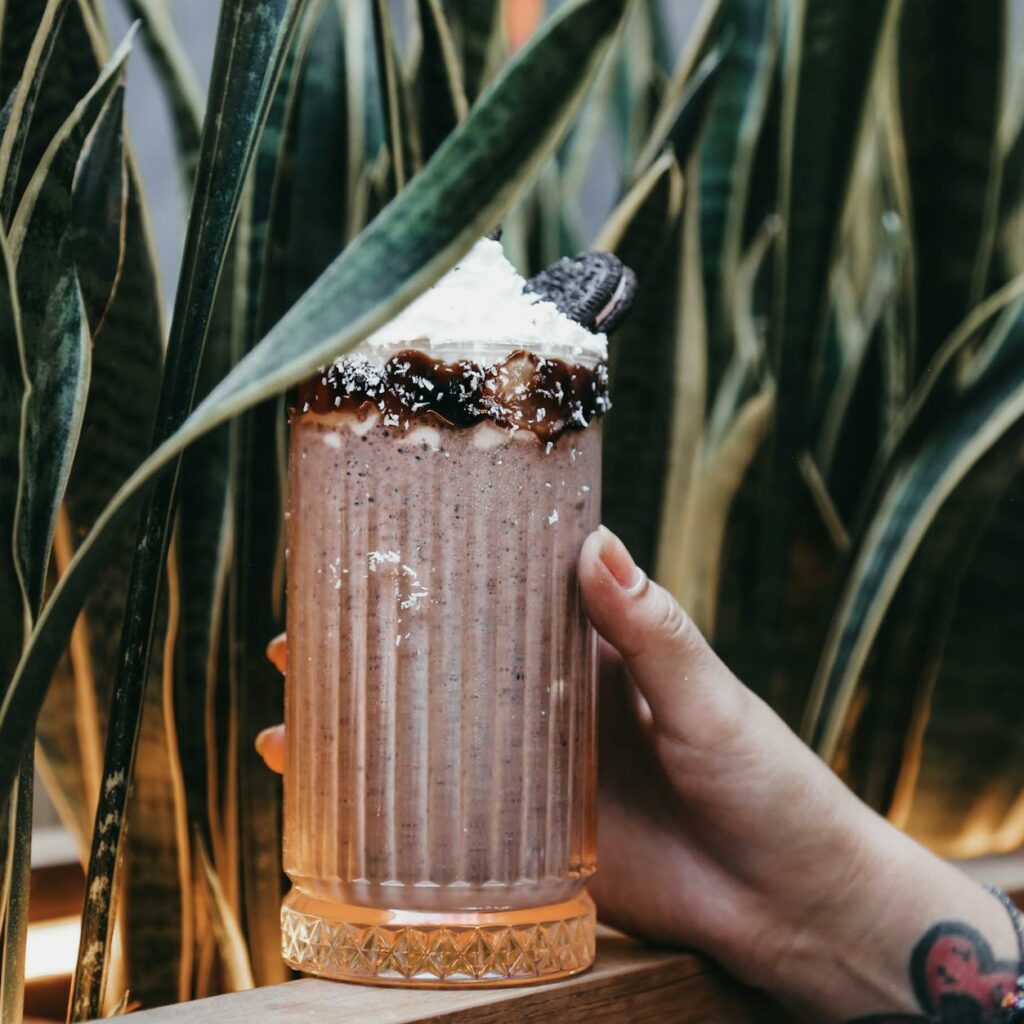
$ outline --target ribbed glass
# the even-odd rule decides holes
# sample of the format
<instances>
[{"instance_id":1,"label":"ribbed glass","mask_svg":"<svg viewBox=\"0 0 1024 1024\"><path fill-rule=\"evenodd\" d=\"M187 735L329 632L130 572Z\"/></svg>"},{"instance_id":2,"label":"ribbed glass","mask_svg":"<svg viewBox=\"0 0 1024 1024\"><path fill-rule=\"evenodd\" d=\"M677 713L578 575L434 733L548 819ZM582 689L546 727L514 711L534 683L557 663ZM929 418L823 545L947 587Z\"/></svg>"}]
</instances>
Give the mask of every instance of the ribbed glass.
<instances>
[{"instance_id":1,"label":"ribbed glass","mask_svg":"<svg viewBox=\"0 0 1024 1024\"><path fill-rule=\"evenodd\" d=\"M288 575L287 761L285 779L285 868L295 887L284 911L286 956L304 970L366 980L441 983L509 982L568 973L586 966L593 954L593 909L581 900L584 881L595 867L595 639L577 594L576 561L583 540L600 520L600 432L596 425L547 445L525 430L514 433L486 424L470 428L422 426L403 434L375 419L303 415L292 423ZM556 956L545 969L493 956L483 974L449 969L428 951L414 965L349 968L296 953L296 937L322 919L325 928L368 927L412 912L415 943L449 926L501 937L506 913L522 928L534 923L557 935L561 918L549 908L565 904L572 929L584 928L568 960Z\"/></svg>"}]
</instances>

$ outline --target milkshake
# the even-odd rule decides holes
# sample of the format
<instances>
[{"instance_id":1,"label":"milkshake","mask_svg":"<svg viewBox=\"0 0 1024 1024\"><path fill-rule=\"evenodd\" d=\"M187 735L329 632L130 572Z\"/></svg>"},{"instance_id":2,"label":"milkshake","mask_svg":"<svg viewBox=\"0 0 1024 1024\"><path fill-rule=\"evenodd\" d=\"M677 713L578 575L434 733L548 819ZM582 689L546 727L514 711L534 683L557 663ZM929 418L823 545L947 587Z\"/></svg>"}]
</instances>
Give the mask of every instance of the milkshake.
<instances>
[{"instance_id":1,"label":"milkshake","mask_svg":"<svg viewBox=\"0 0 1024 1024\"><path fill-rule=\"evenodd\" d=\"M529 294L495 241L483 240L456 269L351 355L326 369L299 392L291 423L284 867L293 885L282 910L283 956L298 970L348 980L411 985L516 984L564 976L587 968L594 957L594 909L583 885L595 867L595 637L580 603L575 564L584 539L599 523L601 414L607 406L606 339L567 318L551 303Z\"/></svg>"}]
</instances>

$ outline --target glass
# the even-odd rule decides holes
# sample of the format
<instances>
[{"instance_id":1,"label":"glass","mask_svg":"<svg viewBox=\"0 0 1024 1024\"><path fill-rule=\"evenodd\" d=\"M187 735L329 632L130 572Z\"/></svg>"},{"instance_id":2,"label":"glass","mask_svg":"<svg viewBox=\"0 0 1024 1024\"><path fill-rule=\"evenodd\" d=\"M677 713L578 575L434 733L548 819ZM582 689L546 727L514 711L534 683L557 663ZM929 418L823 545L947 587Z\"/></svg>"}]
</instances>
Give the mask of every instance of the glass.
<instances>
[{"instance_id":1,"label":"glass","mask_svg":"<svg viewBox=\"0 0 1024 1024\"><path fill-rule=\"evenodd\" d=\"M575 565L583 540L600 522L600 424L555 435L483 421L458 425L438 416L407 417L366 401L336 400L325 376L292 418L290 462L284 865L293 886L282 907L283 956L301 971L352 981L423 986L508 985L562 977L586 969L594 959L594 906L584 887L595 866L596 731L595 716L596 638L581 606ZM501 381L518 387L559 364L519 354L506 360ZM449 365L423 359L433 402ZM522 414L542 419L535 403Z\"/></svg>"}]
</instances>

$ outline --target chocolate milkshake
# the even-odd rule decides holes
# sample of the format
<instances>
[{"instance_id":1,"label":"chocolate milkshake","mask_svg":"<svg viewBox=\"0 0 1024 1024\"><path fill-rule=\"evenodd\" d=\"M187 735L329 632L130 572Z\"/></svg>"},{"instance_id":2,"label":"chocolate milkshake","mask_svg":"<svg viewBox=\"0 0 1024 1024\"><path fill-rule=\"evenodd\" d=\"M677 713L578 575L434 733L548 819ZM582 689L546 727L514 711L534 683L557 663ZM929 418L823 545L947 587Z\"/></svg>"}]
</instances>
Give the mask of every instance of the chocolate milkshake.
<instances>
[{"instance_id":1,"label":"chocolate milkshake","mask_svg":"<svg viewBox=\"0 0 1024 1024\"><path fill-rule=\"evenodd\" d=\"M348 980L421 985L513 984L563 976L589 967L594 955L594 911L583 885L595 866L595 637L580 604L575 564L584 538L598 525L600 504L600 415L607 406L604 338L567 319L554 305L528 293L494 241L484 240L456 269L350 357L328 368L301 390L291 422L284 866L294 886L282 910L284 957L299 970Z\"/></svg>"}]
</instances>

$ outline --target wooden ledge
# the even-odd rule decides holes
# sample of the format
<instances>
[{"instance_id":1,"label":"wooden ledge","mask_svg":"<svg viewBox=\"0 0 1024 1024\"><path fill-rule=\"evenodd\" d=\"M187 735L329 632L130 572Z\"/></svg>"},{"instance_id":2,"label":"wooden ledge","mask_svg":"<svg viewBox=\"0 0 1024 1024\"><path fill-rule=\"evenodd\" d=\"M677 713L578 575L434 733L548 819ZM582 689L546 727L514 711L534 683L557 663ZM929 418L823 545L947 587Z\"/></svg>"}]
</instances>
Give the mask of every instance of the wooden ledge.
<instances>
[{"instance_id":1,"label":"wooden ledge","mask_svg":"<svg viewBox=\"0 0 1024 1024\"><path fill-rule=\"evenodd\" d=\"M785 1019L770 1007L763 996L741 987L700 956L646 947L604 927L599 930L597 963L589 972L563 981L534 987L465 991L380 988L309 979L133 1014L132 1020L144 1024L251 1024L255 1021L265 1024L388 1024L540 1024L555 1020L560 1024L692 1024L764 1024Z\"/></svg>"}]
</instances>

